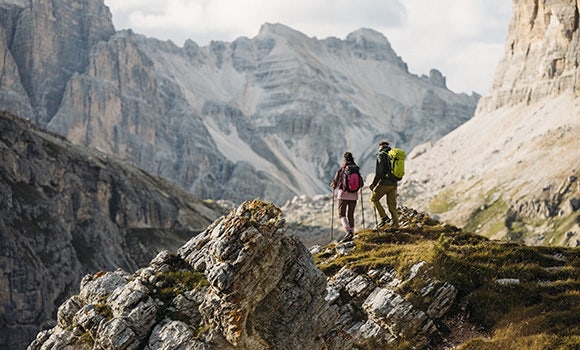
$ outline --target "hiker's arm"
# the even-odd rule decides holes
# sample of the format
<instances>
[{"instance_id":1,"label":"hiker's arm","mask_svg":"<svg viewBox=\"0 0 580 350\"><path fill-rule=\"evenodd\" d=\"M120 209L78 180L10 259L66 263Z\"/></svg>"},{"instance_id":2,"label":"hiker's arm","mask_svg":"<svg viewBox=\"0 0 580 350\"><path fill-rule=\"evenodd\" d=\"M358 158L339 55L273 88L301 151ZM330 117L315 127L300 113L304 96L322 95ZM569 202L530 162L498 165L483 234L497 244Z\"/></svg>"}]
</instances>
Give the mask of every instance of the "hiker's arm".
<instances>
[{"instance_id":1,"label":"hiker's arm","mask_svg":"<svg viewBox=\"0 0 580 350\"><path fill-rule=\"evenodd\" d=\"M390 171L390 167L389 162L387 156L381 153L378 158L377 173L377 177L379 180L385 178L389 172Z\"/></svg>"},{"instance_id":2,"label":"hiker's arm","mask_svg":"<svg viewBox=\"0 0 580 350\"><path fill-rule=\"evenodd\" d=\"M388 162L384 156L383 154L379 153L377 156L375 175L371 184L369 187L372 190L380 183L381 179L385 178L387 169L386 167Z\"/></svg>"},{"instance_id":3,"label":"hiker's arm","mask_svg":"<svg viewBox=\"0 0 580 350\"><path fill-rule=\"evenodd\" d=\"M341 168L339 168L335 174L335 175L332 182L331 181L330 187L334 189L335 188L336 188L339 182L340 172L341 172Z\"/></svg>"}]
</instances>

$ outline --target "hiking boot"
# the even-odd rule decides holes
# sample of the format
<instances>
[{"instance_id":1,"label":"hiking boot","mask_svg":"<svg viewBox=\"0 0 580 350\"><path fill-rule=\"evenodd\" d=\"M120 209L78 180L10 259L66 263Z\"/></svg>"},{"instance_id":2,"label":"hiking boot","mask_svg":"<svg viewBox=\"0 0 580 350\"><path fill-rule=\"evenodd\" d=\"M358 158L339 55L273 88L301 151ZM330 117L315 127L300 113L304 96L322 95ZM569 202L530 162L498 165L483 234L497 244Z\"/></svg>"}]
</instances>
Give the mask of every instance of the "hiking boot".
<instances>
[{"instance_id":1,"label":"hiking boot","mask_svg":"<svg viewBox=\"0 0 580 350\"><path fill-rule=\"evenodd\" d=\"M387 216L383 217L380 222L375 225L374 230L379 229L385 226L391 219Z\"/></svg>"},{"instance_id":2,"label":"hiking boot","mask_svg":"<svg viewBox=\"0 0 580 350\"><path fill-rule=\"evenodd\" d=\"M352 230L348 230L345 235L339 242L341 243L351 241L353 240L354 234Z\"/></svg>"}]
</instances>

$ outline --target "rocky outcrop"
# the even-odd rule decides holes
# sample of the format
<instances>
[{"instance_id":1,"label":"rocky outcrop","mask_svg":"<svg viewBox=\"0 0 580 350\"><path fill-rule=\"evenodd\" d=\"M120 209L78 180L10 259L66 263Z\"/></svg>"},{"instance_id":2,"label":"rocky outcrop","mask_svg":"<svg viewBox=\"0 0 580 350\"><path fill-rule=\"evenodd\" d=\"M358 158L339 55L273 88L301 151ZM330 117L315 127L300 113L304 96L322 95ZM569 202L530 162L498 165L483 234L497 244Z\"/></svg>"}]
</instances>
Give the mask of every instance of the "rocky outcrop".
<instances>
[{"instance_id":1,"label":"rocky outcrop","mask_svg":"<svg viewBox=\"0 0 580 350\"><path fill-rule=\"evenodd\" d=\"M118 268L133 270L145 264L161 250L176 249L222 214L221 208L214 203L197 200L183 190L165 180L154 177L134 167L101 153L75 146L61 137L38 130L32 123L1 112L0 117L0 212L0 305L0 347L4 349L21 349L30 342L39 330L54 325L54 316L59 305L77 291L82 276L102 270L114 270Z\"/></svg>"},{"instance_id":2,"label":"rocky outcrop","mask_svg":"<svg viewBox=\"0 0 580 350\"><path fill-rule=\"evenodd\" d=\"M570 92L576 96L580 96L580 71L577 66L580 61L580 47L579 16L580 6L576 0L552 0L546 1L534 0L514 1L513 12L507 37L504 56L496 70L494 83L488 94L484 96L478 106L478 113L485 113L504 106L511 106L523 103L529 104L550 96L554 97L563 93Z\"/></svg>"},{"instance_id":3,"label":"rocky outcrop","mask_svg":"<svg viewBox=\"0 0 580 350\"><path fill-rule=\"evenodd\" d=\"M80 292L63 303L58 310L58 326L38 334L28 350L52 348L91 349L170 349L351 349L356 342L372 338L379 343L406 340L418 348L425 348L438 333L433 320L443 317L454 303L457 291L452 285L429 278L427 272L430 268L424 261L412 266L407 276L401 276L393 269L383 268L361 273L345 267L327 281L325 276L314 264L312 256L296 238L286 234L283 213L272 204L255 200L246 202L212 224L201 234L193 238L175 252L163 251L146 266L132 274L120 271L88 275L82 280ZM408 301L400 293L401 287L411 283L423 287L419 293L427 301L425 311ZM335 247L337 253L346 254L354 249L354 242Z\"/></svg>"},{"instance_id":4,"label":"rocky outcrop","mask_svg":"<svg viewBox=\"0 0 580 350\"><path fill-rule=\"evenodd\" d=\"M202 305L214 321L205 323L216 327L210 333L217 331L227 342L237 348L250 349L286 348L291 349L322 349L329 331L338 315L324 300L326 279L322 272L315 267L312 257L300 241L293 236L285 236L285 223L281 211L271 204L255 201L246 202L222 221L217 221L202 234L191 240L178 251L185 261L197 271L204 272L208 279L210 287Z\"/></svg>"},{"instance_id":5,"label":"rocky outcrop","mask_svg":"<svg viewBox=\"0 0 580 350\"><path fill-rule=\"evenodd\" d=\"M328 285L329 295L327 299L333 304L339 306L341 316L339 324L355 340L374 338L380 343L390 343L401 339L409 342L417 348L425 348L440 335L434 321L444 316L453 304L458 291L455 287L445 282L430 280L426 283L421 291L424 297L430 299L430 304L426 312L414 305L398 292L398 288L413 281L418 274L425 276L425 270L429 268L424 261L412 266L411 273L403 278L397 275L394 269L374 269L362 274L356 273L345 267L331 278ZM352 242L343 245L352 246ZM341 251L341 246L336 248ZM364 316L360 317L363 310Z\"/></svg>"},{"instance_id":6,"label":"rocky outcrop","mask_svg":"<svg viewBox=\"0 0 580 350\"><path fill-rule=\"evenodd\" d=\"M182 48L172 43L146 38L129 30L115 33L111 24L111 16L102 0L45 0L32 2L0 1L2 19L1 48L3 52L0 98L5 108L40 124L76 143L99 149L133 163L150 173L170 179L200 198L226 199L238 203L258 196L280 204L299 194L316 195L324 192L346 149L351 150L363 168L372 169L377 140L384 138L406 149L429 140L433 141L472 117L479 95L454 94L446 88L444 75L433 70L429 78L413 75L382 34L369 29L361 29L349 34L345 40L310 38L281 24L264 24L255 38L238 38L231 43L215 42L203 48L188 40Z\"/></svg>"},{"instance_id":7,"label":"rocky outcrop","mask_svg":"<svg viewBox=\"0 0 580 350\"><path fill-rule=\"evenodd\" d=\"M69 299L59 308L58 326L39 335L29 349L56 347L115 349L149 349L172 348L203 349L325 349L330 332L338 316L337 310L324 301L326 278L314 265L312 256L297 239L284 234L284 220L279 209L269 203L246 202L226 216L218 220L174 253L162 252L146 267L131 275L120 271L85 276L79 294ZM197 278L199 282L191 283Z\"/></svg>"}]
</instances>

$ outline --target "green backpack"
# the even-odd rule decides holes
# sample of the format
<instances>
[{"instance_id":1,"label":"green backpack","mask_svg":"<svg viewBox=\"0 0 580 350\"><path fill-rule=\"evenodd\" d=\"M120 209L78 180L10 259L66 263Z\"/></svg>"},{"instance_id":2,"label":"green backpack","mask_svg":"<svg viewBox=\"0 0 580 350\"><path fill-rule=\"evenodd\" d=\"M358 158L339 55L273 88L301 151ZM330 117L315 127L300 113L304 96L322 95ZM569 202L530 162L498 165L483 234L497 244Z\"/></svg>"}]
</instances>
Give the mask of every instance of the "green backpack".
<instances>
[{"instance_id":1,"label":"green backpack","mask_svg":"<svg viewBox=\"0 0 580 350\"><path fill-rule=\"evenodd\" d=\"M392 174L396 177L397 181L400 181L403 177L405 173L404 165L406 154L402 149L396 148L392 148L387 154L391 165Z\"/></svg>"}]
</instances>

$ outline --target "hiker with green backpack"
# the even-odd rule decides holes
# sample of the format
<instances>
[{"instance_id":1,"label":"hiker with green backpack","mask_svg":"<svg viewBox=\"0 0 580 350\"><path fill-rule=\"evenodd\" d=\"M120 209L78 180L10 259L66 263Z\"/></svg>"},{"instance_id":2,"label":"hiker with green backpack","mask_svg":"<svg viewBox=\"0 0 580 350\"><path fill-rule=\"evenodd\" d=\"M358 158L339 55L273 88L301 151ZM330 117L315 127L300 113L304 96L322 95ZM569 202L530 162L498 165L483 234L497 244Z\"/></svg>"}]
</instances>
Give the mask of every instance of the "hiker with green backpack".
<instances>
[{"instance_id":1,"label":"hiker with green backpack","mask_svg":"<svg viewBox=\"0 0 580 350\"><path fill-rule=\"evenodd\" d=\"M380 220L373 229L383 228L392 219L391 228L398 228L399 224L396 199L397 195L397 184L402 178L404 174L404 168L405 152L397 148L390 148L388 142L383 140L379 142L379 151L376 161L376 165L375 176L370 186L371 192L370 201L380 216ZM380 202L381 198L386 196L387 200L387 205L392 218L389 218Z\"/></svg>"}]
</instances>

